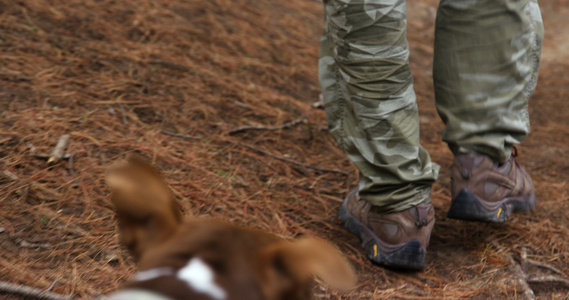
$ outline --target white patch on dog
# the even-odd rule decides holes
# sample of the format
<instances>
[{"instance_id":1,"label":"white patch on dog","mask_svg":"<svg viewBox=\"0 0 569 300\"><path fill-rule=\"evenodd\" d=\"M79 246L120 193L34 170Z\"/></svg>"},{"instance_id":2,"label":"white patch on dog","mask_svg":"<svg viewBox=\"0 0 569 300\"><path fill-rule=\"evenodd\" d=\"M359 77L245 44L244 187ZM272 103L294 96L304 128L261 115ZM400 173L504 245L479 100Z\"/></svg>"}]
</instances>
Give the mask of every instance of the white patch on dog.
<instances>
[{"instance_id":1,"label":"white patch on dog","mask_svg":"<svg viewBox=\"0 0 569 300\"><path fill-rule=\"evenodd\" d=\"M135 281L145 281L153 279L164 276L170 276L174 274L174 272L172 268L168 267L162 267L160 268L156 268L143 271L140 271L136 273L133 279Z\"/></svg>"},{"instance_id":2,"label":"white patch on dog","mask_svg":"<svg viewBox=\"0 0 569 300\"><path fill-rule=\"evenodd\" d=\"M199 258L195 257L190 260L186 266L178 270L177 277L185 282L196 291L210 296L215 299L222 300L226 298L226 292L214 282L214 273L210 267Z\"/></svg>"}]
</instances>

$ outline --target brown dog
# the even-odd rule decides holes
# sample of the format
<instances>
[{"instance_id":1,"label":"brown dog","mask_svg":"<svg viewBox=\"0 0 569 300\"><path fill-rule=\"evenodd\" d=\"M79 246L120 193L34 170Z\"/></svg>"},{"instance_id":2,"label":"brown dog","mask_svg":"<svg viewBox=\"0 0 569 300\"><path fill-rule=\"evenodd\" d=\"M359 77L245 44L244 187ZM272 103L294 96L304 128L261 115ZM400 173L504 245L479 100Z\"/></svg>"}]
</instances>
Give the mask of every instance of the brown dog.
<instances>
[{"instance_id":1,"label":"brown dog","mask_svg":"<svg viewBox=\"0 0 569 300\"><path fill-rule=\"evenodd\" d=\"M167 185L158 172L140 158L131 156L126 161L111 167L106 179L112 193L111 200L116 209L119 225L121 243L129 249L138 262L139 270L133 279L123 287L122 291L111 297L111 299L185 299L229 300L233 299L300 300L312 298L313 276L317 276L333 288L346 289L353 287L356 278L352 267L339 251L328 242L314 238L302 238L292 242L258 230L237 227L221 221L205 218L194 218L184 221Z\"/></svg>"}]
</instances>

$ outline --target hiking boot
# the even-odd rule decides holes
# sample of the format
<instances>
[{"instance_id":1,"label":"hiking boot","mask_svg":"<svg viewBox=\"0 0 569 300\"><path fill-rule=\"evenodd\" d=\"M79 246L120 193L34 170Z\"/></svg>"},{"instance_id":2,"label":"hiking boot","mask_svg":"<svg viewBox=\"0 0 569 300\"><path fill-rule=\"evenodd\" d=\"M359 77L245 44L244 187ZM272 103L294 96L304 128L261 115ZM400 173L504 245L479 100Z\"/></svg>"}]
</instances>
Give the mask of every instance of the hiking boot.
<instances>
[{"instance_id":1,"label":"hiking boot","mask_svg":"<svg viewBox=\"0 0 569 300\"><path fill-rule=\"evenodd\" d=\"M352 233L360 237L368 259L377 264L398 269L415 270L422 270L425 266L426 248L429 242L431 232L434 225L435 213L431 203L420 204L409 209L399 212L384 214L376 212L376 207L361 199L356 188L346 196L339 212L339 219L345 223L345 227Z\"/></svg>"},{"instance_id":2,"label":"hiking boot","mask_svg":"<svg viewBox=\"0 0 569 300\"><path fill-rule=\"evenodd\" d=\"M451 170L451 186L452 204L447 216L456 219L487 222L505 222L513 211L526 211L535 208L535 189L531 178L516 161L517 151L514 147L514 152L507 162L500 164L495 163L488 156L473 154L456 154Z\"/></svg>"}]
</instances>

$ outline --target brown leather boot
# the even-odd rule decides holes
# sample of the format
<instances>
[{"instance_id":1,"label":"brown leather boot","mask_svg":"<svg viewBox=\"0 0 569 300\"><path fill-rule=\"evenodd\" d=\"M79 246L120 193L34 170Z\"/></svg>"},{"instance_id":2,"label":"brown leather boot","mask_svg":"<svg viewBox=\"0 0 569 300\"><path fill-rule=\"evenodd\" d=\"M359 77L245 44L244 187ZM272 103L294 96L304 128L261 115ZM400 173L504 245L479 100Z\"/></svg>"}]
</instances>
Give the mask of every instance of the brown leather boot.
<instances>
[{"instance_id":1,"label":"brown leather boot","mask_svg":"<svg viewBox=\"0 0 569 300\"><path fill-rule=\"evenodd\" d=\"M346 196L340 209L339 219L345 222L345 227L352 233L360 237L368 258L373 262L381 265L400 269L413 270L422 270L425 266L426 248L429 242L431 232L434 225L435 217L434 209L431 203L420 204L404 211L386 214L375 213L375 207L360 198L357 187Z\"/></svg>"},{"instance_id":2,"label":"brown leather boot","mask_svg":"<svg viewBox=\"0 0 569 300\"><path fill-rule=\"evenodd\" d=\"M494 163L488 156L473 154L456 154L451 170L451 187L452 203L448 214L449 218L475 221L492 222L503 222L507 220L512 211L520 210L525 211L535 208L535 189L531 178L516 161L517 151L514 147L514 152L510 159L503 164Z\"/></svg>"}]
</instances>

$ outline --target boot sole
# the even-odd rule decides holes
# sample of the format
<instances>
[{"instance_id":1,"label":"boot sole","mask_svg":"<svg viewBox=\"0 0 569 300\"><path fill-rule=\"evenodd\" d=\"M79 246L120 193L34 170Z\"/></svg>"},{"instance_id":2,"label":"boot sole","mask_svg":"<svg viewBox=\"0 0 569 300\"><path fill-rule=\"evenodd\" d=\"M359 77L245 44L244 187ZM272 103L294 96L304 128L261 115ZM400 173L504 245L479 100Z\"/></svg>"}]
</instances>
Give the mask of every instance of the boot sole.
<instances>
[{"instance_id":1,"label":"boot sole","mask_svg":"<svg viewBox=\"0 0 569 300\"><path fill-rule=\"evenodd\" d=\"M447 214L448 218L470 221L501 223L505 222L513 211L527 211L533 209L536 203L535 195L533 194L527 197L513 197L505 198L497 204L492 204L497 208L493 209L487 209L482 204L487 202L473 194L469 189L462 189L452 200L451 206Z\"/></svg>"},{"instance_id":2,"label":"boot sole","mask_svg":"<svg viewBox=\"0 0 569 300\"><path fill-rule=\"evenodd\" d=\"M393 252L387 253L382 252L379 246L380 240L367 226L359 221L348 211L346 206L343 203L339 211L339 219L345 223L345 228L350 232L360 237L367 258L376 264L390 268L402 270L419 271L425 269L425 260L426 250L422 246L418 240L414 239L406 243Z\"/></svg>"}]
</instances>

